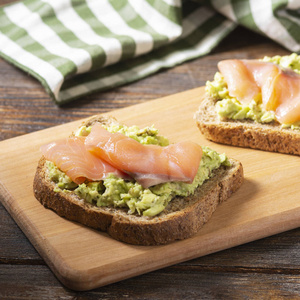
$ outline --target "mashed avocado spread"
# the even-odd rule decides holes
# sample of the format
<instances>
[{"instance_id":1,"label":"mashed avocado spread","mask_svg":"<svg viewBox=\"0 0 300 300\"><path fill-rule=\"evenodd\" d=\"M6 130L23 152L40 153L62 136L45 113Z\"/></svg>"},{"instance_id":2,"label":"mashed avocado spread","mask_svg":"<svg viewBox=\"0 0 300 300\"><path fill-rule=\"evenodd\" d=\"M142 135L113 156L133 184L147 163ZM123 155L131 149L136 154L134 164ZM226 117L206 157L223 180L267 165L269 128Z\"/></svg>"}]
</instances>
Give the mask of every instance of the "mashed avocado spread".
<instances>
[{"instance_id":1,"label":"mashed avocado spread","mask_svg":"<svg viewBox=\"0 0 300 300\"><path fill-rule=\"evenodd\" d=\"M144 189L141 185L134 181L126 181L111 174L102 181L94 182L86 182L79 185L73 182L66 174L61 171L51 162L47 161L49 178L56 183L56 187L55 191L74 192L81 198L90 203L100 207L105 206L128 208L128 214L136 214L152 217L162 212L169 202L176 196L187 196L193 194L196 188L206 180L212 176L212 171L220 167L221 165L230 166L230 163L225 154L219 154L215 151L207 147L203 147L203 155L199 167L198 172L192 184L181 182L171 182L163 183ZM121 125L112 125L104 128L111 132L120 132L138 141L143 144L154 144L162 146L167 146L170 142L164 137L158 135L158 130L153 127L147 127L141 130L136 126L129 127ZM85 136L89 134L91 127L82 126L75 134Z\"/></svg>"},{"instance_id":2,"label":"mashed avocado spread","mask_svg":"<svg viewBox=\"0 0 300 300\"><path fill-rule=\"evenodd\" d=\"M221 118L229 118L235 120L250 119L256 122L261 123L269 123L275 120L275 113L272 111L267 111L263 108L262 103L261 94L257 99L253 99L248 105L241 104L236 98L229 96L229 92L224 78L220 72L217 72L214 77L214 81L206 81L206 92L212 97L218 100L216 104L216 109L218 113ZM295 53L291 53L293 54L285 56L264 57L262 61L274 63L286 69L291 69L296 73L300 74L300 56ZM282 124L282 128L287 128L296 129L300 130L300 122L293 124Z\"/></svg>"}]
</instances>

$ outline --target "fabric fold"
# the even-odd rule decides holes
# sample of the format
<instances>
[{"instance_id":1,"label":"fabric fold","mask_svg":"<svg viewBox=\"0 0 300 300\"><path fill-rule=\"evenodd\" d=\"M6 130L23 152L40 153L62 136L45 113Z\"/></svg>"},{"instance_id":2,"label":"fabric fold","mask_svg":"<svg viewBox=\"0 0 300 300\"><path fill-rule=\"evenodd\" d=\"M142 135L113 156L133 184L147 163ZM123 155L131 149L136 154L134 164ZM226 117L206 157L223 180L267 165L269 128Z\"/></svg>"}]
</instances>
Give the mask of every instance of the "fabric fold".
<instances>
[{"instance_id":1,"label":"fabric fold","mask_svg":"<svg viewBox=\"0 0 300 300\"><path fill-rule=\"evenodd\" d=\"M206 55L239 24L267 36L292 51L299 52L300 4L295 1L275 1L267 0L259 6L256 0L243 1L215 0L208 1L150 0L26 0L5 6L0 9L0 55L5 59L39 80L56 103L60 105L85 95L123 85L138 80L165 68L169 68L189 60ZM266 18L262 17L264 11Z\"/></svg>"}]
</instances>

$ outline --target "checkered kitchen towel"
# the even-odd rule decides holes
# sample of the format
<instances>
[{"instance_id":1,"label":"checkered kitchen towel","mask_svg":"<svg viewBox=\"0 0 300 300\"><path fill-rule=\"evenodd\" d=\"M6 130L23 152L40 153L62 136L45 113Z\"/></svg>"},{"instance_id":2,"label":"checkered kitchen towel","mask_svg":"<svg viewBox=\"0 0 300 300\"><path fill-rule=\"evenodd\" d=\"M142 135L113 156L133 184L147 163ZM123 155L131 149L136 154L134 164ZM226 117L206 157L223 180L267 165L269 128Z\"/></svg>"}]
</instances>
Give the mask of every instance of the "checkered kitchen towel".
<instances>
[{"instance_id":1,"label":"checkered kitchen towel","mask_svg":"<svg viewBox=\"0 0 300 300\"><path fill-rule=\"evenodd\" d=\"M25 0L0 8L0 54L3 58L27 72L39 80L57 104L62 104L93 92L111 88L140 79L163 68L168 68L193 58L208 54L224 37L240 24L269 37L293 52L298 52L300 48L300 0L212 0L208 1L168 0Z\"/></svg>"}]
</instances>

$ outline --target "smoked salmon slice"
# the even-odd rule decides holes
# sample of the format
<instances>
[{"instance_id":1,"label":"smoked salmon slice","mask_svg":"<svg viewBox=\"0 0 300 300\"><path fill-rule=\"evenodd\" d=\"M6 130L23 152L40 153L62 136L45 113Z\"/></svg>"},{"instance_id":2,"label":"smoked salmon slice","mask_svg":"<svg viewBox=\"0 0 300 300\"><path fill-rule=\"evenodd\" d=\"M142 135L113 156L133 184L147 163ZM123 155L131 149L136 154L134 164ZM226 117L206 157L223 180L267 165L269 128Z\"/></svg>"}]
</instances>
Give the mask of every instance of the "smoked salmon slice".
<instances>
[{"instance_id":1,"label":"smoked salmon slice","mask_svg":"<svg viewBox=\"0 0 300 300\"><path fill-rule=\"evenodd\" d=\"M260 94L260 90L255 81L252 73L248 70L246 66L241 60L234 59L232 60L225 60L218 63L218 67L226 82L227 83L230 96L237 98L241 102L248 104L251 100L256 98Z\"/></svg>"},{"instance_id":2,"label":"smoked salmon slice","mask_svg":"<svg viewBox=\"0 0 300 300\"><path fill-rule=\"evenodd\" d=\"M276 80L281 73L281 69L276 66L275 64L267 62L263 62L258 60L243 60L242 62L245 66L250 72L253 76L254 82L257 86L261 93L261 97L266 110L275 110L278 105L280 100L273 91L276 86Z\"/></svg>"},{"instance_id":3,"label":"smoked salmon slice","mask_svg":"<svg viewBox=\"0 0 300 300\"><path fill-rule=\"evenodd\" d=\"M73 182L79 184L83 183L86 179L96 181L104 179L109 173L113 173L120 177L124 177L128 178L128 176L94 155L88 151L85 146L85 137L78 137L76 136L50 143L41 147L41 151L46 159L53 162L58 168L69 176Z\"/></svg>"},{"instance_id":4,"label":"smoked salmon slice","mask_svg":"<svg viewBox=\"0 0 300 300\"><path fill-rule=\"evenodd\" d=\"M281 123L288 124L292 124L300 120L300 75L290 70L284 70L277 65L269 62L265 62L257 60L226 60L219 62L218 67L226 82L228 87L229 95L236 98L242 103L247 104L253 99L261 95L263 105L266 110L274 111L277 119Z\"/></svg>"},{"instance_id":5,"label":"smoked salmon slice","mask_svg":"<svg viewBox=\"0 0 300 300\"><path fill-rule=\"evenodd\" d=\"M300 76L294 72L281 72L274 81L273 98L275 98L277 102L277 106L273 109L275 112L276 117L280 123L285 124L292 124L300 121Z\"/></svg>"},{"instance_id":6,"label":"smoked salmon slice","mask_svg":"<svg viewBox=\"0 0 300 300\"><path fill-rule=\"evenodd\" d=\"M180 181L192 183L195 176L198 170L202 154L202 148L197 144L190 142L184 142L170 145L165 147L154 145L144 145L120 133L111 133L106 130L99 124L95 124L92 128L91 132L86 138L85 142L86 146L89 151L123 172L128 174L132 177L145 188L164 182L171 181Z\"/></svg>"}]
</instances>

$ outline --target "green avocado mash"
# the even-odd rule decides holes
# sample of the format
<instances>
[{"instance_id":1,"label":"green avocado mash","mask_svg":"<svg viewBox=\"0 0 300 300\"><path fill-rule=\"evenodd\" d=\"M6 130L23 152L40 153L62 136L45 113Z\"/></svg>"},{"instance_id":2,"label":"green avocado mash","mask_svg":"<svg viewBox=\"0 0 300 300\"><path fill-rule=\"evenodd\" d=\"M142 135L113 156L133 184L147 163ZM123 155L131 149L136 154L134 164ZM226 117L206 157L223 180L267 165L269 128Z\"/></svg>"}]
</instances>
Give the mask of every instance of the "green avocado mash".
<instances>
[{"instance_id":1,"label":"green avocado mash","mask_svg":"<svg viewBox=\"0 0 300 300\"><path fill-rule=\"evenodd\" d=\"M269 123L276 120L275 113L272 111L267 111L263 108L262 103L261 95L258 96L257 99L253 99L248 105L241 104L236 98L229 96L227 85L221 73L217 72L214 77L214 81L206 81L206 92L212 97L218 100L216 104L216 109L220 118L229 118L235 120L250 119L256 122L261 123ZM291 69L296 73L300 74L300 56L295 53L291 53L293 54L285 56L264 57L262 61L274 63L286 69ZM300 130L300 122L293 124L282 124L282 128L287 128L296 129Z\"/></svg>"},{"instance_id":2,"label":"green avocado mash","mask_svg":"<svg viewBox=\"0 0 300 300\"><path fill-rule=\"evenodd\" d=\"M109 126L103 126L105 129L112 133L114 133L118 132L123 134L129 137L134 139L142 144L152 144L156 145L165 146L169 145L169 141L165 137L161 136L158 135L158 129L157 129L152 126L141 129L137 126L133 126L129 127L124 125L114 124L113 124ZM87 136L90 132L92 127L91 126L89 127L83 126L79 128L79 129L75 134L75 135L82 136Z\"/></svg>"},{"instance_id":3,"label":"green avocado mash","mask_svg":"<svg viewBox=\"0 0 300 300\"><path fill-rule=\"evenodd\" d=\"M193 193L196 188L206 180L212 176L212 171L221 165L230 166L230 163L225 154L219 154L215 151L207 147L203 147L203 156L196 176L192 184L180 182L169 182L156 185L146 189L136 182L126 181L111 174L102 181L96 182L88 182L78 185L72 182L70 178L56 167L53 163L48 161L47 165L49 172L49 178L56 183L56 191L62 191L66 192L73 191L81 198L90 203L99 206L106 206L127 208L129 214L137 213L137 214L151 217L156 215L163 211L172 198L176 196L187 196ZM170 142L165 138L158 135L158 130L153 127L148 127L141 129L135 126L131 127L113 125L105 128L111 132L120 132L135 139L144 144L155 144L163 146L167 146ZM82 127L76 134L81 135L88 135L91 128Z\"/></svg>"}]
</instances>

